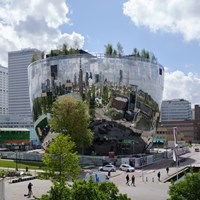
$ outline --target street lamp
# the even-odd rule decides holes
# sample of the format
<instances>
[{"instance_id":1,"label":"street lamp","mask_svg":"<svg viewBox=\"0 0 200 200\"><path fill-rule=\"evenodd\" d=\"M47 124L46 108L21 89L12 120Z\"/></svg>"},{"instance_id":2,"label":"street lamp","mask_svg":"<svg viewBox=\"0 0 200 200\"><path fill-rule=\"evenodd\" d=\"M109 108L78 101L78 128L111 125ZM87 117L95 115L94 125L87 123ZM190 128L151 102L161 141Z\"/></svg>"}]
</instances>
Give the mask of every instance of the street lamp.
<instances>
[{"instance_id":1,"label":"street lamp","mask_svg":"<svg viewBox=\"0 0 200 200\"><path fill-rule=\"evenodd\" d=\"M18 171L18 167L17 156L17 150L16 152L16 171Z\"/></svg>"},{"instance_id":2,"label":"street lamp","mask_svg":"<svg viewBox=\"0 0 200 200\"><path fill-rule=\"evenodd\" d=\"M142 154L142 180L144 183L144 175L143 171L144 159L144 158Z\"/></svg>"}]
</instances>

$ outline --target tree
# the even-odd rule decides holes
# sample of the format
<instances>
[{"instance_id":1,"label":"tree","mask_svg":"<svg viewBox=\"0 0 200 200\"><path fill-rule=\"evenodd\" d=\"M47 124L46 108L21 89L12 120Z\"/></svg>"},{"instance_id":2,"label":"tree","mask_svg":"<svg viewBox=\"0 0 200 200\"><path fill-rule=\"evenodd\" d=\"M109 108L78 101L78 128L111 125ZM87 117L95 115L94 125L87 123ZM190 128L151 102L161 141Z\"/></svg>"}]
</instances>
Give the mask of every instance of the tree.
<instances>
[{"instance_id":1,"label":"tree","mask_svg":"<svg viewBox=\"0 0 200 200\"><path fill-rule=\"evenodd\" d=\"M167 199L169 200L189 200L187 199L195 200L199 200L200 198L199 181L200 183L200 172L196 173L193 173L192 170L190 174L186 174L184 179L176 183L173 182L169 189L169 192L170 198Z\"/></svg>"},{"instance_id":2,"label":"tree","mask_svg":"<svg viewBox=\"0 0 200 200\"><path fill-rule=\"evenodd\" d=\"M157 59L154 54L153 54L151 58L151 62L156 63L157 63Z\"/></svg>"},{"instance_id":3,"label":"tree","mask_svg":"<svg viewBox=\"0 0 200 200\"><path fill-rule=\"evenodd\" d=\"M102 99L103 104L107 104L109 99L109 90L108 86L104 86L103 90Z\"/></svg>"},{"instance_id":4,"label":"tree","mask_svg":"<svg viewBox=\"0 0 200 200\"><path fill-rule=\"evenodd\" d=\"M54 102L52 110L52 116L49 122L52 128L57 132L63 131L63 130L68 132L65 133L70 135L73 142L74 141L75 142L78 148L83 148L88 146L92 143L93 135L93 134L89 128L89 119L88 109L87 109L85 104L80 100L76 100L75 98L68 96L61 96Z\"/></svg>"},{"instance_id":5,"label":"tree","mask_svg":"<svg viewBox=\"0 0 200 200\"><path fill-rule=\"evenodd\" d=\"M115 184L111 182L103 182L99 184L96 183L91 179L88 183L85 181L80 180L74 183L73 187L72 188L72 199L75 200L80 200L78 199L85 200L109 200L107 199L114 200L130 200L130 198L128 198L126 194L119 194L119 191Z\"/></svg>"},{"instance_id":6,"label":"tree","mask_svg":"<svg viewBox=\"0 0 200 200\"><path fill-rule=\"evenodd\" d=\"M118 56L122 56L123 54L123 49L122 45L118 42L117 44L117 48Z\"/></svg>"},{"instance_id":7,"label":"tree","mask_svg":"<svg viewBox=\"0 0 200 200\"><path fill-rule=\"evenodd\" d=\"M133 54L135 56L137 56L138 51L136 47L135 49L134 47L132 55Z\"/></svg>"},{"instance_id":8,"label":"tree","mask_svg":"<svg viewBox=\"0 0 200 200\"><path fill-rule=\"evenodd\" d=\"M38 55L34 54L33 53L31 62L34 62L38 60L37 56Z\"/></svg>"},{"instance_id":9,"label":"tree","mask_svg":"<svg viewBox=\"0 0 200 200\"><path fill-rule=\"evenodd\" d=\"M54 181L59 183L61 186L65 185L66 180L75 179L78 174L80 170L80 168L78 164L79 160L78 159L77 153L75 150L75 144L68 135L65 135L61 133L55 138L47 149L47 153L45 155L44 153L43 162L46 166L46 170L53 179Z\"/></svg>"},{"instance_id":10,"label":"tree","mask_svg":"<svg viewBox=\"0 0 200 200\"><path fill-rule=\"evenodd\" d=\"M60 51L61 54L63 55L67 55L68 53L68 48L67 44L64 43L61 48Z\"/></svg>"},{"instance_id":11,"label":"tree","mask_svg":"<svg viewBox=\"0 0 200 200\"><path fill-rule=\"evenodd\" d=\"M117 56L117 50L115 48L113 51L113 55L112 53L113 56Z\"/></svg>"},{"instance_id":12,"label":"tree","mask_svg":"<svg viewBox=\"0 0 200 200\"><path fill-rule=\"evenodd\" d=\"M59 135L55 138L47 149L47 153L44 154L43 161L46 167L45 166L46 171L52 179L53 185L49 193L50 195L47 194L38 199L47 200L57 200L55 199L63 200L67 199L70 193L70 190L66 181L72 180L76 179L79 172L80 172L80 168L78 163L79 161L76 150L74 152L75 147L75 143L71 141L71 139L67 134L67 136L63 134L57 134Z\"/></svg>"},{"instance_id":13,"label":"tree","mask_svg":"<svg viewBox=\"0 0 200 200\"><path fill-rule=\"evenodd\" d=\"M95 183L92 179L88 182L87 182L83 180L79 180L74 182L74 183L70 188L70 186L63 188L59 187L58 185L50 190L49 195L44 195L39 199L42 200L57 200L59 196L55 194L62 190L64 195L61 200L68 200L66 199L77 200L109 200L130 200L126 194L121 194L118 189L115 185L114 183L108 182L104 182L100 184Z\"/></svg>"},{"instance_id":14,"label":"tree","mask_svg":"<svg viewBox=\"0 0 200 200\"><path fill-rule=\"evenodd\" d=\"M113 49L112 44L108 44L106 45L105 46L105 55L108 56L113 55Z\"/></svg>"},{"instance_id":15,"label":"tree","mask_svg":"<svg viewBox=\"0 0 200 200\"><path fill-rule=\"evenodd\" d=\"M147 59L149 59L149 52L144 49L141 51L141 57Z\"/></svg>"}]
</instances>

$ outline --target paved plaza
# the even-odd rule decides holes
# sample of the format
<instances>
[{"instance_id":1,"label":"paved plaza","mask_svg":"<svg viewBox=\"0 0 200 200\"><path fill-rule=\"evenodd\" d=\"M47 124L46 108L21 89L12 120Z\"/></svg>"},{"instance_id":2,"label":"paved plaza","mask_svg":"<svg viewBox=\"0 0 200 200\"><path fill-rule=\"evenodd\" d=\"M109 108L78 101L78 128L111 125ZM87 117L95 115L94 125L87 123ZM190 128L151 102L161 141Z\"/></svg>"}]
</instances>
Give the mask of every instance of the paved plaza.
<instances>
[{"instance_id":1,"label":"paved plaza","mask_svg":"<svg viewBox=\"0 0 200 200\"><path fill-rule=\"evenodd\" d=\"M116 184L119 189L121 193L126 193L131 199L136 200L145 200L149 199L158 200L166 200L169 196L168 191L170 184L169 182L165 183L162 181L169 177L177 172L176 166L172 167L170 166L172 161L171 159L163 159L152 165L148 166L143 169L139 169L132 173L128 173L131 179L132 174L134 174L136 178L135 181L136 187L126 185L126 178L127 173L122 171L117 170L117 172L112 172L110 180ZM5 185L5 200L15 200L28 199L23 194L27 194L27 186L30 181L25 181L17 183L10 183L10 179L7 179ZM41 180L35 179L31 181L33 185L33 192L34 196L39 197L43 194L46 194L52 185L51 181L47 180ZM181 156L184 158L187 158L185 162L181 163L180 164L179 170L184 167L188 165L196 164L200 164L199 158L200 154L199 152L195 152L192 150L191 152ZM161 181L158 181L157 174L159 170L161 174ZM169 174L167 176L166 167L169 166ZM34 198L29 198L30 200Z\"/></svg>"}]
</instances>

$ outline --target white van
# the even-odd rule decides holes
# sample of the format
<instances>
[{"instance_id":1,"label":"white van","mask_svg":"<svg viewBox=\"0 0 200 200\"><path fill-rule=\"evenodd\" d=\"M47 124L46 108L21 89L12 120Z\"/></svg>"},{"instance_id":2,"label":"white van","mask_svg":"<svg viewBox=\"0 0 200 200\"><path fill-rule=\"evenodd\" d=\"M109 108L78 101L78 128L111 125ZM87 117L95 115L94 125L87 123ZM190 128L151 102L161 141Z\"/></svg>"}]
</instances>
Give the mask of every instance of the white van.
<instances>
[{"instance_id":1,"label":"white van","mask_svg":"<svg viewBox=\"0 0 200 200\"><path fill-rule=\"evenodd\" d=\"M94 172L92 173L87 173L85 177L85 181L89 182L90 178L91 176L92 178L96 183L109 182L109 177L107 176L108 175L102 172Z\"/></svg>"}]
</instances>

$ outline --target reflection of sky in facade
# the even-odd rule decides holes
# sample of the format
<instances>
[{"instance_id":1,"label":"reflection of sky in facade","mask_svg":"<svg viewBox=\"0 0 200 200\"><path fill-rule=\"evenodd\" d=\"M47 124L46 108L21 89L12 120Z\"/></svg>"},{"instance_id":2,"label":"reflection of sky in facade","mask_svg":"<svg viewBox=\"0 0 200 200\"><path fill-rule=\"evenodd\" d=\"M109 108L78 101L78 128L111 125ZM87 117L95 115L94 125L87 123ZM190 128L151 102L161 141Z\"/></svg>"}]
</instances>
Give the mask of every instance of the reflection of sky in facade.
<instances>
[{"instance_id":1,"label":"reflection of sky in facade","mask_svg":"<svg viewBox=\"0 0 200 200\"><path fill-rule=\"evenodd\" d=\"M57 77L57 84L61 83L62 84L66 82L66 80L71 80L71 82L74 82L74 77L75 73L78 81L80 65L80 59L83 72L83 80L85 81L86 72L90 73L91 71L93 79L95 78L95 74L98 74L102 76L104 81L106 79L114 84L118 84L120 79L120 70L122 70L122 77L121 81L122 85L130 85L128 84L136 85L145 92L147 92L160 106L162 99L163 90L164 84L164 69L161 65L155 64L148 62L137 60L133 57L110 58L108 57L90 57L81 55L81 60L79 56L69 57L57 57L46 59L40 60L36 62L31 64L28 68L29 84L29 90L30 94L31 104L32 106L32 100L37 97L40 97L42 92L41 86L48 78L51 82L51 65L57 65L58 72Z\"/></svg>"}]
</instances>

